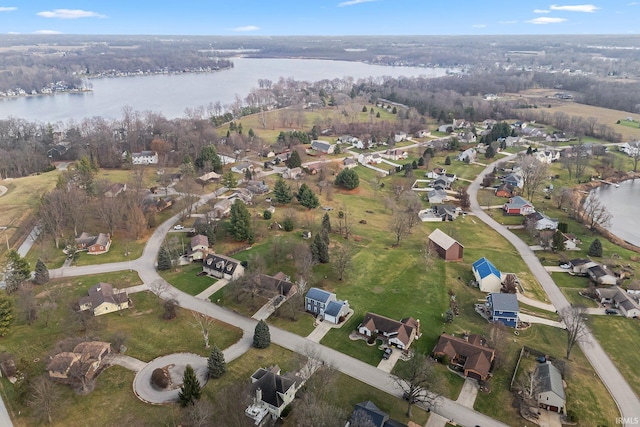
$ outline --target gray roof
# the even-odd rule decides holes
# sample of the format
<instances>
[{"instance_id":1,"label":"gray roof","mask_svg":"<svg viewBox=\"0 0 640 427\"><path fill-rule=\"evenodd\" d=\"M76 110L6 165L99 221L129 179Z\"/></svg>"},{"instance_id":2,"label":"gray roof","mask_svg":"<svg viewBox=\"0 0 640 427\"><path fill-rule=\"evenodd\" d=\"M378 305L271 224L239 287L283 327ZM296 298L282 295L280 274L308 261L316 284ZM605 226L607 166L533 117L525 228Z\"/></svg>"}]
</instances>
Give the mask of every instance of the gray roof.
<instances>
[{"instance_id":1,"label":"gray roof","mask_svg":"<svg viewBox=\"0 0 640 427\"><path fill-rule=\"evenodd\" d=\"M537 365L536 374L538 381L538 391L539 393L551 391L564 400L565 396L563 385L562 376L559 370L549 361L545 363Z\"/></svg>"},{"instance_id":2,"label":"gray roof","mask_svg":"<svg viewBox=\"0 0 640 427\"><path fill-rule=\"evenodd\" d=\"M324 311L325 315L326 315L337 317L345 303L344 301L331 301L327 306Z\"/></svg>"},{"instance_id":3,"label":"gray roof","mask_svg":"<svg viewBox=\"0 0 640 427\"><path fill-rule=\"evenodd\" d=\"M457 243L461 246L464 246L460 244L460 243L437 228L429 236L429 240L446 250L452 246Z\"/></svg>"},{"instance_id":4,"label":"gray roof","mask_svg":"<svg viewBox=\"0 0 640 427\"><path fill-rule=\"evenodd\" d=\"M309 299L317 301L324 303L326 303L329 298L333 295L336 296L332 293L318 288L312 287L314 288L310 288L306 296Z\"/></svg>"},{"instance_id":5,"label":"gray roof","mask_svg":"<svg viewBox=\"0 0 640 427\"><path fill-rule=\"evenodd\" d=\"M505 311L518 312L519 308L516 294L498 293L491 293L489 296L491 300L493 311Z\"/></svg>"},{"instance_id":6,"label":"gray roof","mask_svg":"<svg viewBox=\"0 0 640 427\"><path fill-rule=\"evenodd\" d=\"M279 375L280 368L277 365L269 369L259 368L252 376L252 390L261 389L263 401L275 407L281 407L284 402L281 395L287 392L291 387L295 387L295 381L287 376Z\"/></svg>"}]
</instances>

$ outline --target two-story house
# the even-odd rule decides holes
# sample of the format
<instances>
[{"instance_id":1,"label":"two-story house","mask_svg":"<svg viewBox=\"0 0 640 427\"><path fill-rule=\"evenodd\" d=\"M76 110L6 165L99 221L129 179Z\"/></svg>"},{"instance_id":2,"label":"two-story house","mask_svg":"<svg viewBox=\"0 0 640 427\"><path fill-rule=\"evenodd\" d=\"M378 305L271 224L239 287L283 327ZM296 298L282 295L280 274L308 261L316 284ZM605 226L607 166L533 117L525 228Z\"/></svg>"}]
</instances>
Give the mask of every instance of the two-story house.
<instances>
[{"instance_id":1,"label":"two-story house","mask_svg":"<svg viewBox=\"0 0 640 427\"><path fill-rule=\"evenodd\" d=\"M499 322L509 327L516 328L518 323L519 307L516 294L500 293L490 293L487 298L487 302L486 304L491 316L490 320Z\"/></svg>"}]
</instances>

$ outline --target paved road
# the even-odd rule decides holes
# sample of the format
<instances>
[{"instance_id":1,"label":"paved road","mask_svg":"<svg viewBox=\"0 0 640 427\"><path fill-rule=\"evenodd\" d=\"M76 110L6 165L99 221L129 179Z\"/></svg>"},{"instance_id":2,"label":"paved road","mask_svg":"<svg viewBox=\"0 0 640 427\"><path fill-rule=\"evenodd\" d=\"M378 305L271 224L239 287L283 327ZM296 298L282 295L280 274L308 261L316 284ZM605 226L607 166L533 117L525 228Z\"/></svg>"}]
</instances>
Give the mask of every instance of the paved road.
<instances>
[{"instance_id":1,"label":"paved road","mask_svg":"<svg viewBox=\"0 0 640 427\"><path fill-rule=\"evenodd\" d=\"M609 391L619 408L621 416L629 420L640 420L640 401L623 376L589 330L585 342L579 344L581 349ZM521 239L501 225L483 211L478 204L477 195L482 180L493 168L497 161L487 167L473 182L468 189L471 201L471 209L477 217L495 230L509 241L518 251L547 294L550 300L558 311L570 305L568 301L534 253ZM514 159L517 155L513 155L499 161Z\"/></svg>"}]
</instances>

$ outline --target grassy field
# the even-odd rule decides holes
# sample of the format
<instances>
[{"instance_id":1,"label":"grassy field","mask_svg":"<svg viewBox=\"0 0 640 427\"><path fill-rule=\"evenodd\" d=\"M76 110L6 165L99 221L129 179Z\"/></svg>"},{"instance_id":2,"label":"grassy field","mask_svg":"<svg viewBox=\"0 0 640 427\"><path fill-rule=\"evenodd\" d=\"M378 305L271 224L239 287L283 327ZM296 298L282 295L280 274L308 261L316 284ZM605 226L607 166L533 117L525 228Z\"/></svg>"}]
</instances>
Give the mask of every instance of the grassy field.
<instances>
[{"instance_id":1,"label":"grassy field","mask_svg":"<svg viewBox=\"0 0 640 427\"><path fill-rule=\"evenodd\" d=\"M183 266L167 271L161 271L159 272L162 277L173 286L191 295L197 295L212 285L216 283L217 279L206 276L198 276L197 274L202 272L202 263L196 262L191 264Z\"/></svg>"}]
</instances>

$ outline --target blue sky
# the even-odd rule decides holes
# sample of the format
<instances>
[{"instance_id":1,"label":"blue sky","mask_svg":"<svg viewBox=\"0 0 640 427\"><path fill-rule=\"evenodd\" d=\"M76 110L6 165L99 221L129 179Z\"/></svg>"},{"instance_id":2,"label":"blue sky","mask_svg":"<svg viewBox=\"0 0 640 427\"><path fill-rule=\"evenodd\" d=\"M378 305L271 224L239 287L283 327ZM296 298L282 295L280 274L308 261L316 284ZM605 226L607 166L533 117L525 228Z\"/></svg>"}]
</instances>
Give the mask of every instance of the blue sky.
<instances>
[{"instance_id":1,"label":"blue sky","mask_svg":"<svg viewBox=\"0 0 640 427\"><path fill-rule=\"evenodd\" d=\"M112 0L108 1L38 0L0 0L0 33L128 34L213 35L417 35L552 34L638 34L640 30L640 0L598 0L593 2L521 0L230 0Z\"/></svg>"}]
</instances>

